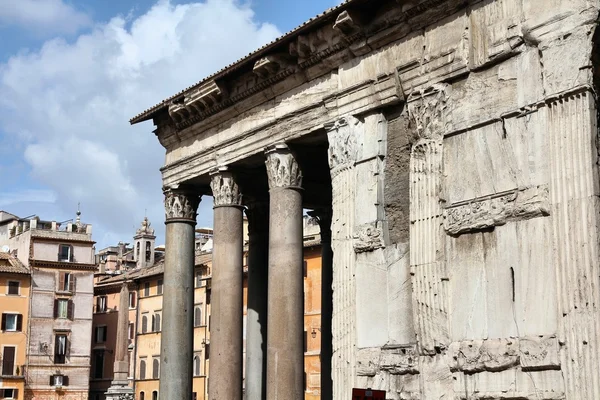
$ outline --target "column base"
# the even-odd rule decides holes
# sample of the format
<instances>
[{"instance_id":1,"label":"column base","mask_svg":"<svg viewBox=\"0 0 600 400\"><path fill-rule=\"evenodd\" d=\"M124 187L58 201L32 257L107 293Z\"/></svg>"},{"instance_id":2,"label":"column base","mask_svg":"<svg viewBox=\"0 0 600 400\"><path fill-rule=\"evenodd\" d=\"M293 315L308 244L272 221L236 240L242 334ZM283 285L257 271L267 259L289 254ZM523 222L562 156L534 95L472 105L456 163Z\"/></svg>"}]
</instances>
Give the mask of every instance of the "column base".
<instances>
[{"instance_id":1,"label":"column base","mask_svg":"<svg viewBox=\"0 0 600 400\"><path fill-rule=\"evenodd\" d=\"M106 400L134 400L134 390L128 386L128 382L117 381L113 381L106 393Z\"/></svg>"}]
</instances>

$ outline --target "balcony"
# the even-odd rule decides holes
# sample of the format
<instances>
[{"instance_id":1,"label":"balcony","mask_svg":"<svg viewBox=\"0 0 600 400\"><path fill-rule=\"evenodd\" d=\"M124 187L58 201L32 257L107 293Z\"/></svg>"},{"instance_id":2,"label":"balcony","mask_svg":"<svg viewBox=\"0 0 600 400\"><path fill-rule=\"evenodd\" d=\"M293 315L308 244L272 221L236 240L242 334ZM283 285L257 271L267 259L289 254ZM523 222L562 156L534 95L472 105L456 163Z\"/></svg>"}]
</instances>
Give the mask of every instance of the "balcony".
<instances>
[{"instance_id":1,"label":"balcony","mask_svg":"<svg viewBox=\"0 0 600 400\"><path fill-rule=\"evenodd\" d=\"M2 375L0 375L0 379L24 379L26 370L26 365L17 365L12 368L12 372L9 370L11 370L10 366L3 367L2 370Z\"/></svg>"}]
</instances>

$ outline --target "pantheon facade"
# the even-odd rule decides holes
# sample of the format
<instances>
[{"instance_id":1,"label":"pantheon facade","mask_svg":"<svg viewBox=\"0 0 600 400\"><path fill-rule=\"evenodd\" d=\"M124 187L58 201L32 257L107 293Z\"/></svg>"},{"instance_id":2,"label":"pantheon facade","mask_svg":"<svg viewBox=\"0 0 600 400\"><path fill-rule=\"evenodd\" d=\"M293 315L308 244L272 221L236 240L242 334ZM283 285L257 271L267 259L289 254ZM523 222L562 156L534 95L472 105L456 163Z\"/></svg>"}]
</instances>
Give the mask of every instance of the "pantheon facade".
<instances>
[{"instance_id":1,"label":"pantheon facade","mask_svg":"<svg viewBox=\"0 0 600 400\"><path fill-rule=\"evenodd\" d=\"M303 398L303 317L302 217L306 211L320 220L323 246L322 367L322 399L348 400L353 388L383 389L389 399L490 399L600 400L600 199L597 92L599 0L348 0L229 66L134 117L131 124L151 120L167 155L162 173L166 212L166 249L160 383L160 398L191 400L194 239L195 214L202 195L211 195L214 203L214 238L209 399L217 400L298 400ZM242 286L244 212L249 220L247 355L243 361Z\"/></svg>"}]
</instances>

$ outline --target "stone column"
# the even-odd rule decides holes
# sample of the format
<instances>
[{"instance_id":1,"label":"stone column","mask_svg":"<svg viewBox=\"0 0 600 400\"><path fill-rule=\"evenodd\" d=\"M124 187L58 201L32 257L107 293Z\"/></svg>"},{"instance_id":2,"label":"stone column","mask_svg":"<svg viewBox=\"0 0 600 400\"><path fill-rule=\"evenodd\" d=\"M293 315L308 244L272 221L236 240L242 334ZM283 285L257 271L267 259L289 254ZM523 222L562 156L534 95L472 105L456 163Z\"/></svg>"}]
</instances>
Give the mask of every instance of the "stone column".
<instances>
[{"instance_id":1,"label":"stone column","mask_svg":"<svg viewBox=\"0 0 600 400\"><path fill-rule=\"evenodd\" d=\"M233 174L224 167L211 172L211 184L214 200L213 267L211 294L211 324L210 328L211 342L210 377L209 400L242 400L243 336L243 231L241 195Z\"/></svg>"},{"instance_id":2,"label":"stone column","mask_svg":"<svg viewBox=\"0 0 600 400\"><path fill-rule=\"evenodd\" d=\"M329 147L328 154L332 186L332 202L331 245L335 256L333 260L333 312L332 318L333 352L332 365L333 399L349 399L355 383L356 371L356 344L357 340L356 327L356 264L353 240L355 225L355 195L357 188L355 164L357 149L356 139L359 135L360 123L355 117L344 117L328 127L328 137Z\"/></svg>"},{"instance_id":3,"label":"stone column","mask_svg":"<svg viewBox=\"0 0 600 400\"><path fill-rule=\"evenodd\" d=\"M106 394L107 400L121 400L128 399L133 400L134 394L133 390L129 385L128 379L129 367L128 339L129 321L129 291L128 284L130 283L124 280L120 293L116 344L114 366L114 374L112 383Z\"/></svg>"},{"instance_id":4,"label":"stone column","mask_svg":"<svg viewBox=\"0 0 600 400\"><path fill-rule=\"evenodd\" d=\"M267 377L267 400L299 400L304 398L303 376L304 371L303 334L304 295L303 290L303 228L302 219L303 215L301 187L302 179L300 168L294 156L286 145L280 144L266 151L267 159L266 163L270 193L270 218L269 235L268 286L269 300L268 304Z\"/></svg>"},{"instance_id":5,"label":"stone column","mask_svg":"<svg viewBox=\"0 0 600 400\"><path fill-rule=\"evenodd\" d=\"M325 210L315 210L308 214L318 219L320 228L321 244L322 248L321 293L321 373L321 399L333 399L332 367L332 357L333 353L332 342L332 324L333 302L333 292L332 288L333 280L333 253L331 245L331 209Z\"/></svg>"},{"instance_id":6,"label":"stone column","mask_svg":"<svg viewBox=\"0 0 600 400\"><path fill-rule=\"evenodd\" d=\"M246 400L266 400L267 322L268 274L268 244L269 204L268 199L261 200L253 199L247 203L246 212L249 224L249 241L247 261L248 265L248 286L246 340L246 377L245 381L246 395Z\"/></svg>"},{"instance_id":7,"label":"stone column","mask_svg":"<svg viewBox=\"0 0 600 400\"><path fill-rule=\"evenodd\" d=\"M182 189L165 191L166 231L166 249L164 269L163 317L161 343L160 366L160 397L164 399L172 399L191 400L192 392L192 377L194 286L194 248L196 213L200 199L198 195L188 190Z\"/></svg>"}]
</instances>

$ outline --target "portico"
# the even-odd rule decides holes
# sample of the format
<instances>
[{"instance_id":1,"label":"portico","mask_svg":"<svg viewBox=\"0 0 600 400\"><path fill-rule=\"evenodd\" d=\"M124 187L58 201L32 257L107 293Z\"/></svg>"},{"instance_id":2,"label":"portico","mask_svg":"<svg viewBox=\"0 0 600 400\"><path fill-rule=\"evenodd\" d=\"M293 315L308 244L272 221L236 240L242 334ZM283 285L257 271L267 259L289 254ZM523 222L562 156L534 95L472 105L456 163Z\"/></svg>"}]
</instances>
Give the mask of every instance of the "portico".
<instances>
[{"instance_id":1,"label":"portico","mask_svg":"<svg viewBox=\"0 0 600 400\"><path fill-rule=\"evenodd\" d=\"M132 124L153 119L158 139L167 151L163 175L167 225L160 398L191 400L193 227L201 194L212 194L214 201L214 245L209 400L242 400L242 325L243 211L249 217L248 300L245 391L247 400L303 399L303 343L302 214L308 209L319 219L323 241L321 391L322 399L349 400L353 386L386 390L388 399L473 398L594 400L600 398L600 353L599 242L598 163L594 64L598 58L594 32L600 4L586 0L384 1L350 0L132 119Z\"/></svg>"}]
</instances>

